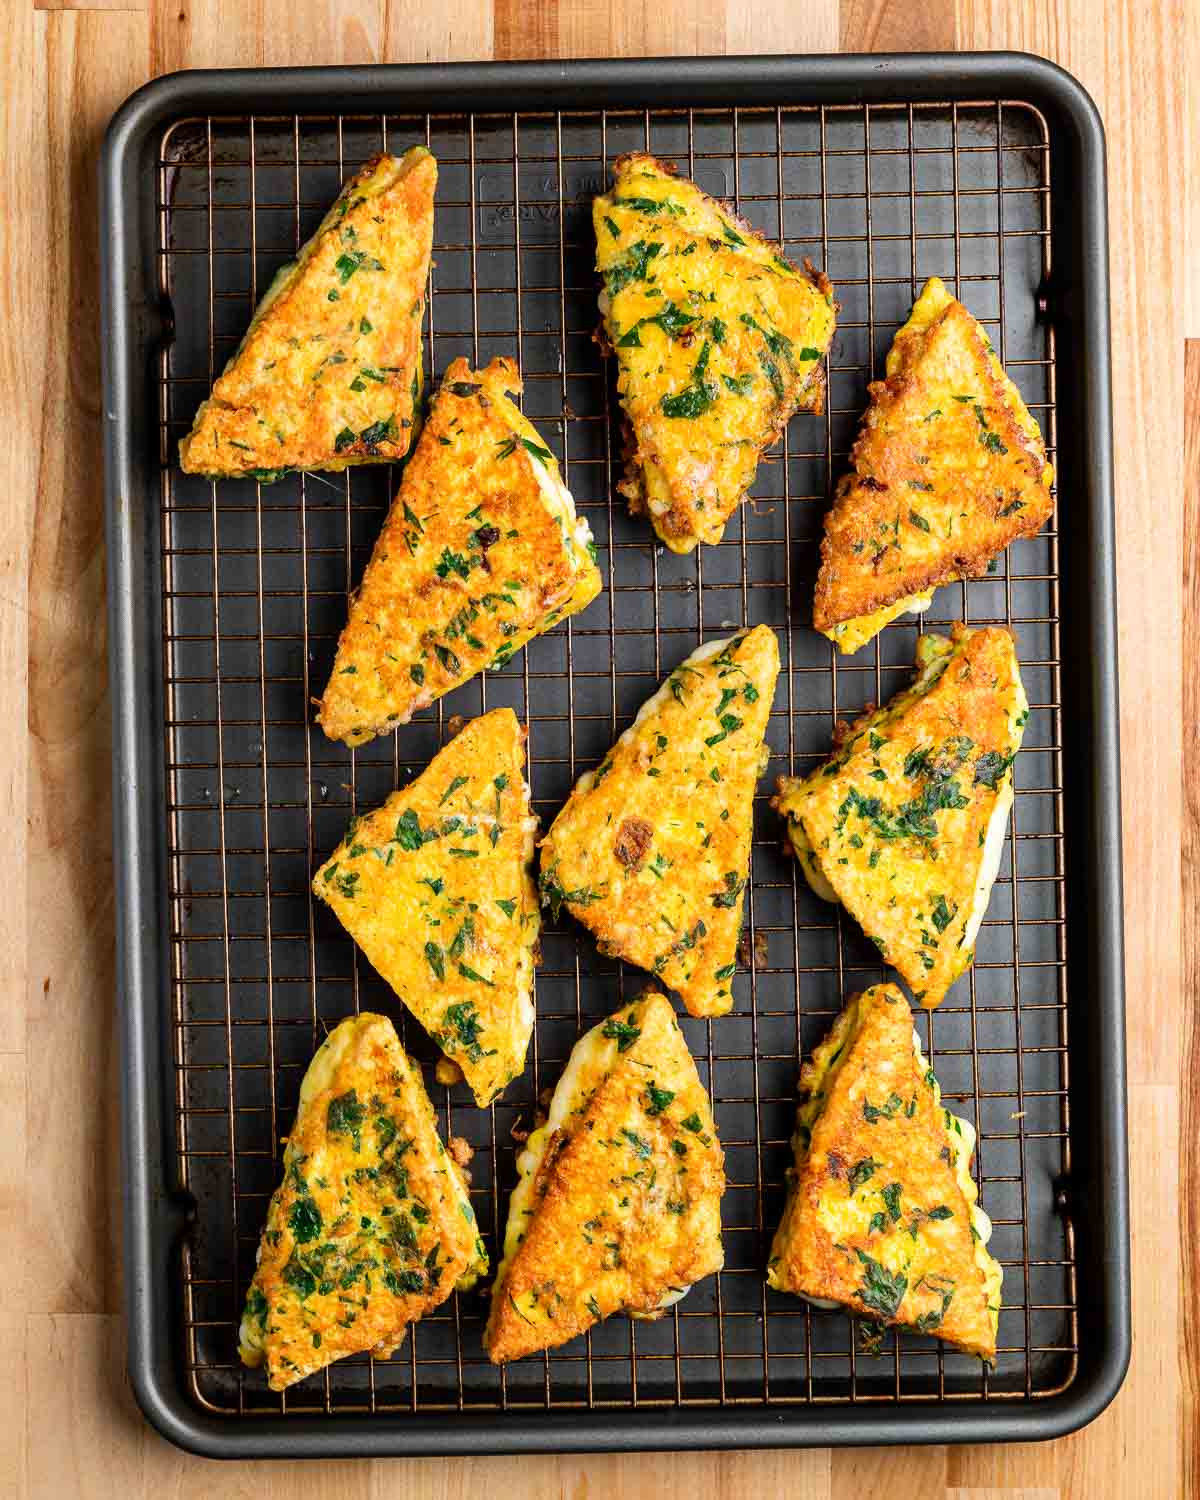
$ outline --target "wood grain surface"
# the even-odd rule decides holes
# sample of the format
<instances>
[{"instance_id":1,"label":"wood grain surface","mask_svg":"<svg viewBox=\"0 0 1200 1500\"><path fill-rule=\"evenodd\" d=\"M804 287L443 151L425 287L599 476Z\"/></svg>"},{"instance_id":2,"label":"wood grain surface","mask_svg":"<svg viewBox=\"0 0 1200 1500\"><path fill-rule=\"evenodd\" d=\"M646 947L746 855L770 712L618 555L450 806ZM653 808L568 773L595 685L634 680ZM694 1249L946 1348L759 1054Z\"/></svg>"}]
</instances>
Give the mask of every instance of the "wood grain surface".
<instances>
[{"instance_id":1,"label":"wood grain surface","mask_svg":"<svg viewBox=\"0 0 1200 1500\"><path fill-rule=\"evenodd\" d=\"M0 348L0 696L11 731L0 740L0 973L0 1282L6 1409L0 1428L0 1497L394 1497L447 1500L491 1494L628 1500L652 1494L842 1500L883 1492L940 1500L1200 1499L1200 1033L1189 1000L1200 982L1200 683L1181 669L1200 652L1200 13L1196 0L805 0L451 0L403 6L391 0L3 0L0 25L6 81L0 174L6 246ZM1131 1143L1134 1201L1134 1361L1115 1405L1084 1433L1047 1446L677 1456L222 1466L176 1453L141 1422L124 1382L119 1273L108 710L106 702L95 178L98 140L115 106L145 79L176 68L229 65L956 47L1026 49L1054 59L1080 77L1103 111L1109 146L1116 432Z\"/></svg>"},{"instance_id":2,"label":"wood grain surface","mask_svg":"<svg viewBox=\"0 0 1200 1500\"><path fill-rule=\"evenodd\" d=\"M1183 1269L1181 1312L1182 1431L1193 1439L1184 1443L1184 1490L1191 1497L1200 1496L1200 1348L1200 1309L1197 1305L1200 1269L1200 1105L1194 1080L1200 1075L1200 1018L1193 1004L1184 1008L1185 1025L1181 1048L1179 1166L1180 1204L1179 1237ZM1184 599L1183 648L1193 655L1200 647L1200 339L1188 339L1185 353L1183 568ZM1190 997L1200 985L1200 926L1195 917L1200 908L1200 779L1193 775L1184 781L1182 884L1183 909L1192 915L1183 927L1182 984ZM1184 674L1182 708L1184 766L1195 766L1200 752L1200 678L1194 670Z\"/></svg>"}]
</instances>

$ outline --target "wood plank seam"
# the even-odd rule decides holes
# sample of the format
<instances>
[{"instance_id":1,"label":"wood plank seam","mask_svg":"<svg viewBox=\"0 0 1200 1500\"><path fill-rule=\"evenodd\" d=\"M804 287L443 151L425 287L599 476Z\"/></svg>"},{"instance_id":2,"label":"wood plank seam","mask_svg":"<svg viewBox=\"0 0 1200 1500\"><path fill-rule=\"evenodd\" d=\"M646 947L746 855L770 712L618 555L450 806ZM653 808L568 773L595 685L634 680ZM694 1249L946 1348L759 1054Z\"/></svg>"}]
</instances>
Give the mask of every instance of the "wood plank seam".
<instances>
[{"instance_id":1,"label":"wood plank seam","mask_svg":"<svg viewBox=\"0 0 1200 1500\"><path fill-rule=\"evenodd\" d=\"M1184 1008L1184 1032L1180 1049L1179 1224L1181 1335L1180 1356L1183 1409L1180 1422L1184 1492L1188 1500L1200 1500L1200 1262L1200 1100L1196 1089L1200 1071L1200 1023L1195 1000L1200 988L1200 812L1200 686L1195 664L1200 657L1200 339L1185 344L1184 408L1183 625L1184 674L1181 721L1184 740L1184 824L1182 832L1181 867L1183 909L1187 916L1183 928L1182 980L1184 993L1191 1001Z\"/></svg>"}]
</instances>

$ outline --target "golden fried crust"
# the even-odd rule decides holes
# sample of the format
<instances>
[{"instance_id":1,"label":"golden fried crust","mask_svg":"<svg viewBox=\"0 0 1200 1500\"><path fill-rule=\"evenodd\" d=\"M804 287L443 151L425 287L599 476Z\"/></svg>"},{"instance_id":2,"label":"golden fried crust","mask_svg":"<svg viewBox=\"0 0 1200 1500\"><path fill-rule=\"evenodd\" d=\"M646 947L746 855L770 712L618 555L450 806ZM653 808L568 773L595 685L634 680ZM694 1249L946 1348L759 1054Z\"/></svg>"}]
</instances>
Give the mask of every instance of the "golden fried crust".
<instances>
[{"instance_id":1,"label":"golden fried crust","mask_svg":"<svg viewBox=\"0 0 1200 1500\"><path fill-rule=\"evenodd\" d=\"M241 1357L252 1368L266 1363L270 1387L279 1391L338 1359L366 1350L385 1358L401 1344L407 1325L444 1301L459 1282L465 1288L488 1269L461 1174L438 1138L435 1117L417 1069L410 1063L386 1017L364 1013L340 1023L315 1056L303 1083L297 1116L284 1153L284 1180L273 1195L241 1329Z\"/></svg>"},{"instance_id":2,"label":"golden fried crust","mask_svg":"<svg viewBox=\"0 0 1200 1500\"><path fill-rule=\"evenodd\" d=\"M614 187L604 201L637 211L655 223L667 223L693 239L715 238L738 250L744 259L768 270L802 276L801 270L784 255L780 246L760 233L749 221L706 193L694 182L680 175L672 164L641 151L621 155L613 165ZM833 290L825 277L813 273L821 291Z\"/></svg>"},{"instance_id":3,"label":"golden fried crust","mask_svg":"<svg viewBox=\"0 0 1200 1500\"><path fill-rule=\"evenodd\" d=\"M982 575L991 559L1017 537L1035 535L1052 514L1051 474L1040 432L993 352L979 323L934 277L926 286L907 325L899 331L888 359L887 378L869 386L870 402L852 453L853 472L843 477L826 520L813 616L815 628L838 641L838 626L950 581ZM869 638L855 633L850 650Z\"/></svg>"},{"instance_id":4,"label":"golden fried crust","mask_svg":"<svg viewBox=\"0 0 1200 1500\"><path fill-rule=\"evenodd\" d=\"M552 1134L533 1183L533 1211L518 1247L497 1278L484 1342L491 1360L499 1364L564 1343L616 1311L654 1314L665 1297L719 1270L723 1262L719 1204L724 1190L723 1158L707 1097L667 999L648 993L610 1018L600 1029L599 1077L585 1102Z\"/></svg>"},{"instance_id":5,"label":"golden fried crust","mask_svg":"<svg viewBox=\"0 0 1200 1500\"><path fill-rule=\"evenodd\" d=\"M619 159L612 193L596 198L593 209L607 342L618 358L618 391L629 425L628 474L620 487L635 512L646 513L668 548L680 552L720 540L726 522L754 478L760 454L774 442L795 409L821 410L824 388L819 361L827 351L835 327L835 302L825 277L787 262L779 248L652 157L637 154Z\"/></svg>"},{"instance_id":6,"label":"golden fried crust","mask_svg":"<svg viewBox=\"0 0 1200 1500\"><path fill-rule=\"evenodd\" d=\"M955 1170L961 1145L938 1101L931 1073L923 1075L914 1052L912 1022L907 1002L897 987L883 984L853 998L823 1048L850 1048L833 1073L817 1079L811 1066L801 1072L801 1090L811 1097L814 1088L826 1090L810 1134L799 1129L795 1141L795 1167L786 1210L772 1247L768 1281L779 1290L835 1301L880 1323L927 1333L990 1361L996 1354L996 1321L972 1232L974 1202L965 1197Z\"/></svg>"},{"instance_id":7,"label":"golden fried crust","mask_svg":"<svg viewBox=\"0 0 1200 1500\"><path fill-rule=\"evenodd\" d=\"M292 266L283 269L262 301L245 338L198 413L192 430L179 447L184 471L223 477L298 469L341 470L352 464L402 459L410 447L420 384L421 325L432 240L437 163L424 147L415 147L402 158L378 156L347 182L329 214Z\"/></svg>"},{"instance_id":8,"label":"golden fried crust","mask_svg":"<svg viewBox=\"0 0 1200 1500\"><path fill-rule=\"evenodd\" d=\"M448 369L350 609L317 719L328 736L354 746L391 729L488 666L499 666L530 639L591 602L602 587L586 524L577 520L553 456L506 393L522 389L515 365L501 358L475 373L459 358Z\"/></svg>"},{"instance_id":9,"label":"golden fried crust","mask_svg":"<svg viewBox=\"0 0 1200 1500\"><path fill-rule=\"evenodd\" d=\"M728 1012L751 848L753 795L764 760L764 738L779 667L778 647L773 630L761 625L746 634L709 645L676 669L597 768L580 779L542 844L539 882L542 898L556 912L561 904L595 934L601 949L650 970L678 993L693 1016Z\"/></svg>"},{"instance_id":10,"label":"golden fried crust","mask_svg":"<svg viewBox=\"0 0 1200 1500\"><path fill-rule=\"evenodd\" d=\"M973 957L972 916L989 891L994 872L987 874L987 854L1000 855L992 820L998 813L1001 829L1011 802L1011 763L1019 747L1027 710L1012 636L1000 627L970 631L956 626L952 648L943 637L925 636L927 659L948 651L947 663L931 689L903 694L883 717L873 711L851 727L829 761L806 779L781 778L773 806L788 819L790 839L801 862L815 861L819 873L926 1007L936 1006Z\"/></svg>"},{"instance_id":11,"label":"golden fried crust","mask_svg":"<svg viewBox=\"0 0 1200 1500\"><path fill-rule=\"evenodd\" d=\"M524 731L511 710L504 707L474 720L435 757L427 769L374 812L354 820L343 841L314 877L313 891L331 906L350 935L447 1057L459 1065L481 1108L522 1071L533 1021L533 951L541 924L531 866L537 824L524 775Z\"/></svg>"}]
</instances>

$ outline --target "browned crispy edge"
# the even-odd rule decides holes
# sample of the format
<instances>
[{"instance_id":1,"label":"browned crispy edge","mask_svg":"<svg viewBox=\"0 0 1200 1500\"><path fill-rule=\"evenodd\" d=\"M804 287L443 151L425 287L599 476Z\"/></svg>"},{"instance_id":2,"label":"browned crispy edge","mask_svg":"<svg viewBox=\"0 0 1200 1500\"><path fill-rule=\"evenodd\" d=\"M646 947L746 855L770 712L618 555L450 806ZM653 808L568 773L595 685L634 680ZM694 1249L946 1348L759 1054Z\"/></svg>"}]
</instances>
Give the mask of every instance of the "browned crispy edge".
<instances>
[{"instance_id":1,"label":"browned crispy edge","mask_svg":"<svg viewBox=\"0 0 1200 1500\"><path fill-rule=\"evenodd\" d=\"M1045 506L1030 509L1028 514L1015 513L1005 530L1008 534L998 544L994 541L955 553L939 565L932 565L882 589L851 612L835 612L831 604L833 554L827 526L822 537L818 578L814 594L813 626L823 633L840 623L886 607L912 594L922 593L947 583L986 576L988 563L1016 539L1037 534L1052 514L1053 501L1047 488ZM1043 445L1035 443L1015 417L1011 409L1009 396L981 345L979 350L987 370L985 376L1004 414L1006 438L1028 457L1035 480L1039 485L1048 463ZM867 419L865 412L850 458L851 470L838 481L830 514L848 502L849 495L860 478L856 468ZM868 385L868 410L888 397L897 398L913 376L907 371ZM951 309L953 303L939 317L939 322Z\"/></svg>"}]
</instances>

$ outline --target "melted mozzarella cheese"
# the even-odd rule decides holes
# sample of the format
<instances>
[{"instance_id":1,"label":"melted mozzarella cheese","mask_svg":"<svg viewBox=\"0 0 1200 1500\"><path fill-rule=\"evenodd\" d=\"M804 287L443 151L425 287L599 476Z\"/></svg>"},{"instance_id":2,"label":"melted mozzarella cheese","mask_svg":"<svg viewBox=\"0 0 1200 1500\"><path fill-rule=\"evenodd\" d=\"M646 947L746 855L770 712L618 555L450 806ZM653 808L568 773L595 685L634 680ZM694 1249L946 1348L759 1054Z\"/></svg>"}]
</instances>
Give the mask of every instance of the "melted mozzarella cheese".
<instances>
[{"instance_id":1,"label":"melted mozzarella cheese","mask_svg":"<svg viewBox=\"0 0 1200 1500\"><path fill-rule=\"evenodd\" d=\"M971 911L965 928L962 945L967 952L972 951L990 898L991 890L999 872L1009 814L1014 800L1013 771L1011 765L1005 772L987 829L982 859L975 889ZM1009 730L1011 743L1014 749L1020 745L1024 725L1028 716L1028 701L1019 674L1015 679L1009 711Z\"/></svg>"},{"instance_id":2,"label":"melted mozzarella cheese","mask_svg":"<svg viewBox=\"0 0 1200 1500\"><path fill-rule=\"evenodd\" d=\"M983 853L970 911L962 939L962 946L968 953L972 951L989 902L992 887L998 874L1003 852L1009 812L1012 806L1014 795L1010 773L1000 788L987 828Z\"/></svg>"},{"instance_id":3,"label":"melted mozzarella cheese","mask_svg":"<svg viewBox=\"0 0 1200 1500\"><path fill-rule=\"evenodd\" d=\"M672 507L672 496L666 479L657 464L645 464L641 470L647 504L653 516L664 516ZM671 551L680 552L692 550L696 542L688 537L690 545L685 547L678 539L672 538L664 541Z\"/></svg>"},{"instance_id":4,"label":"melted mozzarella cheese","mask_svg":"<svg viewBox=\"0 0 1200 1500\"><path fill-rule=\"evenodd\" d=\"M739 639L740 634L707 642L699 647L670 673L657 690L641 705L633 722L618 739L618 744L626 744L632 741L639 726L650 716L665 706L671 691L671 681L679 672L695 667L715 656ZM595 783L596 773L594 769L583 774L576 783L575 792L581 794L590 790Z\"/></svg>"},{"instance_id":5,"label":"melted mozzarella cheese","mask_svg":"<svg viewBox=\"0 0 1200 1500\"><path fill-rule=\"evenodd\" d=\"M588 521L577 514L572 494L556 472L551 472L545 463L534 455L530 455L539 486L548 508L559 522L565 536L570 540L576 552L583 552L585 565L589 557L588 548L594 541Z\"/></svg>"},{"instance_id":6,"label":"melted mozzarella cheese","mask_svg":"<svg viewBox=\"0 0 1200 1500\"><path fill-rule=\"evenodd\" d=\"M969 1120L955 1115L941 1106L941 1088L934 1076L932 1082L935 1108L941 1108L944 1123L954 1157L953 1165L956 1179L971 1212L971 1221L974 1232L973 1252L975 1261L983 1277L988 1305L993 1319L993 1328L998 1325L1003 1269L986 1248L993 1230L991 1219L978 1203L978 1190L969 1169L977 1140L976 1130ZM914 1029L913 1038L914 1054L923 1073L929 1074L931 1070L921 1047L919 1036Z\"/></svg>"},{"instance_id":7,"label":"melted mozzarella cheese","mask_svg":"<svg viewBox=\"0 0 1200 1500\"><path fill-rule=\"evenodd\" d=\"M824 633L837 644L844 654L852 654L903 613L919 614L931 607L933 592L929 591L906 596L889 606L837 623Z\"/></svg>"},{"instance_id":8,"label":"melted mozzarella cheese","mask_svg":"<svg viewBox=\"0 0 1200 1500\"><path fill-rule=\"evenodd\" d=\"M239 1357L248 1368L258 1369L265 1360L264 1329L257 1319L252 1319L248 1311L244 1311L239 1326ZM262 1248L261 1243L256 1253L256 1268L261 1260Z\"/></svg>"},{"instance_id":9,"label":"melted mozzarella cheese","mask_svg":"<svg viewBox=\"0 0 1200 1500\"><path fill-rule=\"evenodd\" d=\"M529 933L522 932L522 943L516 957L516 975L512 978L516 991L516 1013L513 1018L513 1030L526 1038L534 1027L534 949L537 944L538 922L528 922ZM537 838L538 823L536 817L527 817L521 826L525 841L525 863L531 865Z\"/></svg>"},{"instance_id":10,"label":"melted mozzarella cheese","mask_svg":"<svg viewBox=\"0 0 1200 1500\"><path fill-rule=\"evenodd\" d=\"M578 571L583 571L592 566L594 551L592 532L586 519L577 514L573 496L563 481L553 456L544 461L533 449L546 449L541 436L516 405L506 401L505 408L511 432L524 444L546 507L559 525L571 559Z\"/></svg>"},{"instance_id":11,"label":"melted mozzarella cheese","mask_svg":"<svg viewBox=\"0 0 1200 1500\"><path fill-rule=\"evenodd\" d=\"M789 836L807 882L813 891L820 899L836 905L839 900L836 892L824 874L814 849L800 821L792 821L789 826Z\"/></svg>"},{"instance_id":12,"label":"melted mozzarella cheese","mask_svg":"<svg viewBox=\"0 0 1200 1500\"><path fill-rule=\"evenodd\" d=\"M534 920L523 923L521 941L514 980L516 993L513 1032L527 1040L532 1031L535 1019L534 991L535 983L535 964L534 955L540 928L537 901L535 895L531 914ZM523 861L526 869L532 868L536 850L536 840L539 829L539 820L530 813L530 788L527 781L524 786L524 816L521 826L523 841ZM522 1050L518 1068L524 1066L524 1050Z\"/></svg>"}]
</instances>

